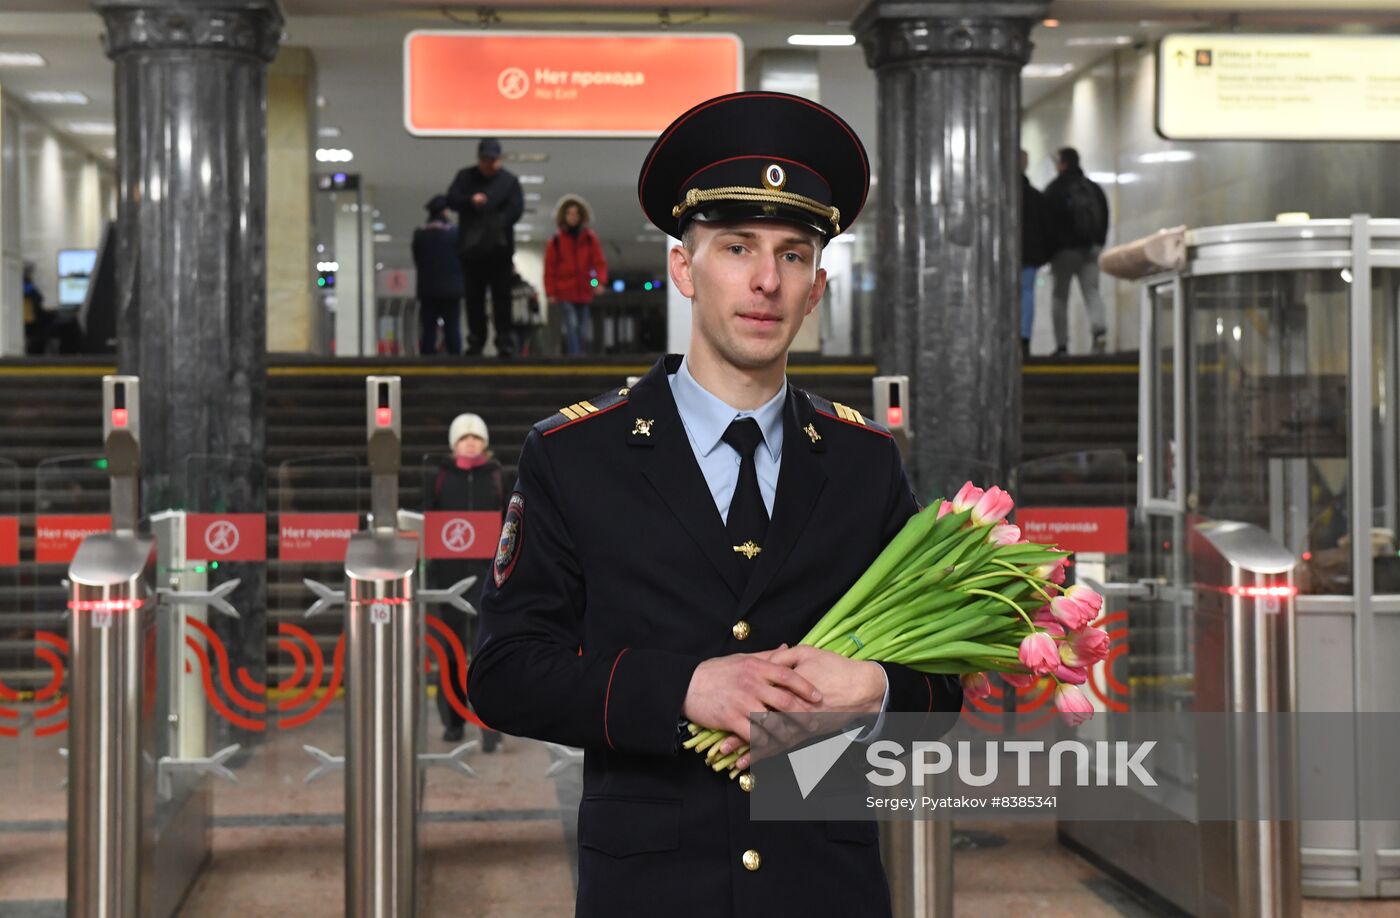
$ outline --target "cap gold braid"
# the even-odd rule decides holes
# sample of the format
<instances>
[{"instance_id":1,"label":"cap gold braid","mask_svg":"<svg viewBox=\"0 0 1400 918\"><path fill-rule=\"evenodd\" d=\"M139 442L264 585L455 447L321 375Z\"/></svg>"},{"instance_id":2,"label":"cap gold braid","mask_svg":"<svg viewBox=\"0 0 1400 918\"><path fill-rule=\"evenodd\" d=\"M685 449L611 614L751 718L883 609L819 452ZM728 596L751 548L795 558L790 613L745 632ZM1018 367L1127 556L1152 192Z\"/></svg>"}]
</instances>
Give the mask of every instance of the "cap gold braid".
<instances>
[{"instance_id":1,"label":"cap gold braid","mask_svg":"<svg viewBox=\"0 0 1400 918\"><path fill-rule=\"evenodd\" d=\"M692 188L687 191L683 202L672 207L672 217L679 217L687 210L712 201L737 201L779 204L804 210L829 220L832 224L834 233L840 233L840 213L837 207L823 204L811 198L791 192L742 186L732 186L703 190Z\"/></svg>"}]
</instances>

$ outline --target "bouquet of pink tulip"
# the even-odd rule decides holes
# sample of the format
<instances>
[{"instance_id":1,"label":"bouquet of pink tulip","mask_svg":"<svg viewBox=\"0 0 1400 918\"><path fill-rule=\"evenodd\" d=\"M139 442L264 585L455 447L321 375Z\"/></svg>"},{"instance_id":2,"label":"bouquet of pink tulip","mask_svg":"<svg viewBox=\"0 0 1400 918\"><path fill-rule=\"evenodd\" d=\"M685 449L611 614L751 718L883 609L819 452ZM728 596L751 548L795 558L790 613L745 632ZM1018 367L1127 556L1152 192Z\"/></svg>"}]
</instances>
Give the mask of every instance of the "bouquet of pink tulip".
<instances>
[{"instance_id":1,"label":"bouquet of pink tulip","mask_svg":"<svg viewBox=\"0 0 1400 918\"><path fill-rule=\"evenodd\" d=\"M1004 521L1015 505L1001 488L980 489L968 482L951 501L941 499L912 517L866 571L800 642L856 659L902 664L926 673L960 675L965 692L982 698L991 692L987 672L997 672L1018 688L1048 675L1058 682L1053 702L1066 721L1076 725L1091 716L1093 708L1081 689L1089 667L1107 657L1108 633L1090 624L1100 613L1103 597L1079 584L1061 593L1068 553L1022 539L1019 528ZM717 752L728 733L691 723L686 747L705 754L714 770L739 774L733 764L750 749L746 745L721 758Z\"/></svg>"}]
</instances>

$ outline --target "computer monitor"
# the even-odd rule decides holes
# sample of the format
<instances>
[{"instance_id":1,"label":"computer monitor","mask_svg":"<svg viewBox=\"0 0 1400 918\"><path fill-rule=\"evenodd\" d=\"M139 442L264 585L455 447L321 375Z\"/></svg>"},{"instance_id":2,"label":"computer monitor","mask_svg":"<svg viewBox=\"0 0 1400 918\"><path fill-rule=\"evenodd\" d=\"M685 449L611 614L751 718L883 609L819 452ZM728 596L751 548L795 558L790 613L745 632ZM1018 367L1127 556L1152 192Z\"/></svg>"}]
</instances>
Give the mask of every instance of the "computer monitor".
<instances>
[{"instance_id":1,"label":"computer monitor","mask_svg":"<svg viewBox=\"0 0 1400 918\"><path fill-rule=\"evenodd\" d=\"M89 284L97 262L97 251L93 249L66 249L58 251L58 306L72 308L81 307L85 301Z\"/></svg>"}]
</instances>

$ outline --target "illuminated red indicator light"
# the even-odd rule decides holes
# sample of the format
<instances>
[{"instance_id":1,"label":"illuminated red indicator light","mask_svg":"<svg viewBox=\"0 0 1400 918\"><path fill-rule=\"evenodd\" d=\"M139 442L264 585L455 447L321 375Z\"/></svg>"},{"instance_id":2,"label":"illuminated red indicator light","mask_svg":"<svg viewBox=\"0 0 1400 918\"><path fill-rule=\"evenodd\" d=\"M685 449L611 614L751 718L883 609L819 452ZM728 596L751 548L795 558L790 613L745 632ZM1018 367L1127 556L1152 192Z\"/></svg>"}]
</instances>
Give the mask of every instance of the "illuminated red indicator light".
<instances>
[{"instance_id":1,"label":"illuminated red indicator light","mask_svg":"<svg viewBox=\"0 0 1400 918\"><path fill-rule=\"evenodd\" d=\"M144 607L145 600L139 599L111 600L70 600L67 605L70 610L78 612L122 612L135 611Z\"/></svg>"},{"instance_id":2,"label":"illuminated red indicator light","mask_svg":"<svg viewBox=\"0 0 1400 918\"><path fill-rule=\"evenodd\" d=\"M1256 586L1242 587L1232 586L1226 588L1226 592L1231 595L1249 598L1290 598L1298 595L1296 586L1280 585L1282 586Z\"/></svg>"},{"instance_id":3,"label":"illuminated red indicator light","mask_svg":"<svg viewBox=\"0 0 1400 918\"><path fill-rule=\"evenodd\" d=\"M126 428L128 424L128 410L124 408L113 408L111 414L111 420L113 428Z\"/></svg>"},{"instance_id":4,"label":"illuminated red indicator light","mask_svg":"<svg viewBox=\"0 0 1400 918\"><path fill-rule=\"evenodd\" d=\"M901 426L903 419L903 411L902 407L892 406L887 409L888 423L889 426Z\"/></svg>"},{"instance_id":5,"label":"illuminated red indicator light","mask_svg":"<svg viewBox=\"0 0 1400 918\"><path fill-rule=\"evenodd\" d=\"M387 407L381 407L376 409L376 424L381 427L390 426L393 420L392 409Z\"/></svg>"},{"instance_id":6,"label":"illuminated red indicator light","mask_svg":"<svg viewBox=\"0 0 1400 918\"><path fill-rule=\"evenodd\" d=\"M351 600L351 605L377 605L400 606L411 605L415 599L404 597L393 597L379 598L367 597L365 598L356 598Z\"/></svg>"}]
</instances>

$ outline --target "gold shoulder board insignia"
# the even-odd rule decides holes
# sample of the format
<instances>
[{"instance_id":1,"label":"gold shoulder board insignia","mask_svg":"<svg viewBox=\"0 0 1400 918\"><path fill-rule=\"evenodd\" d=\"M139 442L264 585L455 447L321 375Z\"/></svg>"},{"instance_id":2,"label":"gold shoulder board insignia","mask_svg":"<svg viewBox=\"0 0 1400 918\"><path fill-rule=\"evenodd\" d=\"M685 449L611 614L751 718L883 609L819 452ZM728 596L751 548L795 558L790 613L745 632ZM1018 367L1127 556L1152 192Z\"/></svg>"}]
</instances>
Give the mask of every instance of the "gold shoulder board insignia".
<instances>
[{"instance_id":1,"label":"gold shoulder board insignia","mask_svg":"<svg viewBox=\"0 0 1400 918\"><path fill-rule=\"evenodd\" d=\"M866 427L866 420L860 413L854 409L837 402L833 402L832 405L840 419Z\"/></svg>"}]
</instances>

